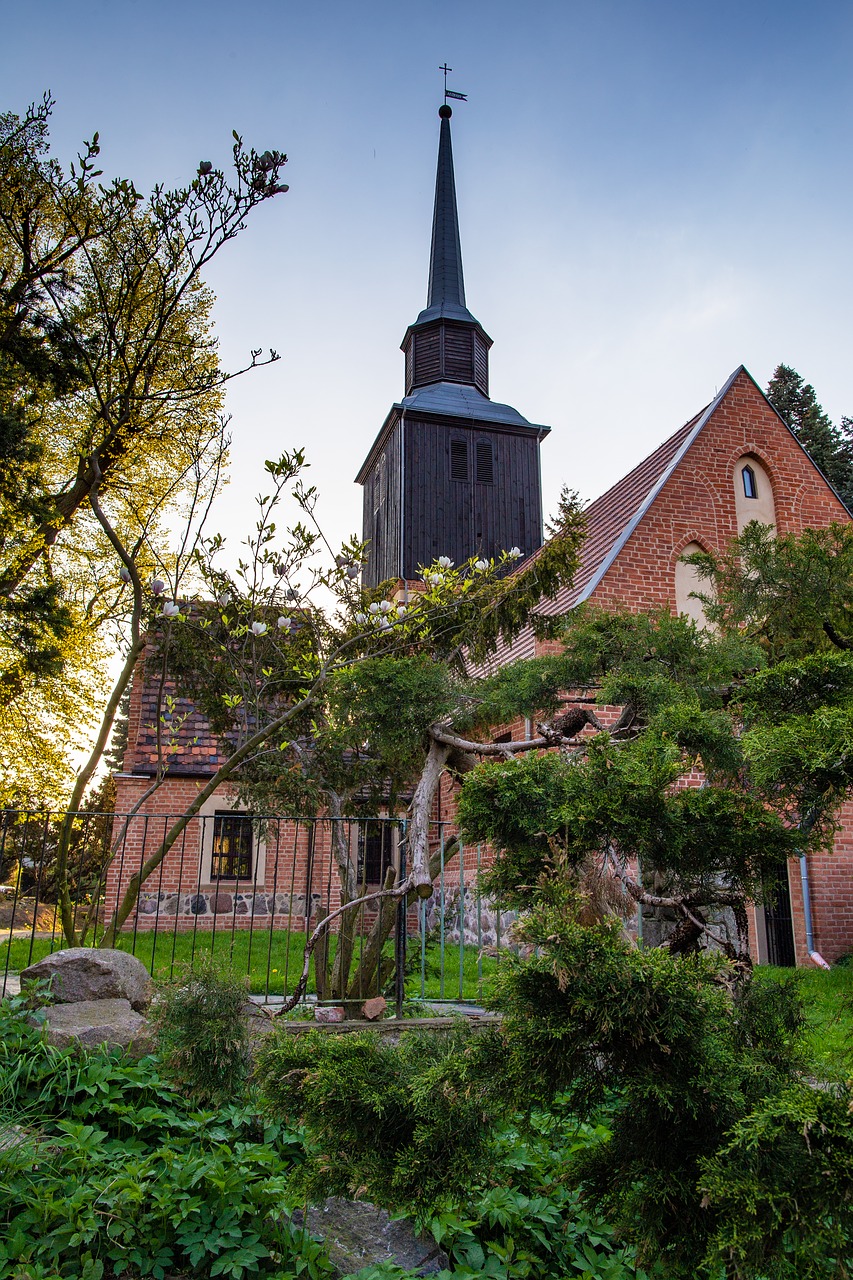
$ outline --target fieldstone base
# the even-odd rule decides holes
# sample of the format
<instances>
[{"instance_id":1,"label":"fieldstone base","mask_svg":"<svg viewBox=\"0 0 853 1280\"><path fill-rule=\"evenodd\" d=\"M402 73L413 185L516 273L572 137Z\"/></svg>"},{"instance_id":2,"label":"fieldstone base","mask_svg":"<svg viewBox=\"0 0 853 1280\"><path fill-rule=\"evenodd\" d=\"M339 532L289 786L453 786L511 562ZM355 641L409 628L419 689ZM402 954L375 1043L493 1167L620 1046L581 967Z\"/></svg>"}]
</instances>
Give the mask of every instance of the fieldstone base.
<instances>
[{"instance_id":1,"label":"fieldstone base","mask_svg":"<svg viewBox=\"0 0 853 1280\"><path fill-rule=\"evenodd\" d=\"M271 916L304 917L306 913L306 895L283 892L270 892L262 890L234 891L219 886L216 890L173 893L162 891L140 893L138 912L140 923L145 923L148 918L179 917L197 918L218 917L236 918L238 924L248 925L250 921L263 920L268 921ZM316 917L321 901L321 894L313 893L307 903L309 918Z\"/></svg>"},{"instance_id":2,"label":"fieldstone base","mask_svg":"<svg viewBox=\"0 0 853 1280\"><path fill-rule=\"evenodd\" d=\"M465 946L490 948L512 946L512 927L518 917L515 911L500 911L492 900L478 896L474 886L457 886L444 892L444 938L447 943L458 945L461 939ZM441 892L436 888L427 903L426 914L426 929L428 934L438 936L441 925Z\"/></svg>"}]
</instances>

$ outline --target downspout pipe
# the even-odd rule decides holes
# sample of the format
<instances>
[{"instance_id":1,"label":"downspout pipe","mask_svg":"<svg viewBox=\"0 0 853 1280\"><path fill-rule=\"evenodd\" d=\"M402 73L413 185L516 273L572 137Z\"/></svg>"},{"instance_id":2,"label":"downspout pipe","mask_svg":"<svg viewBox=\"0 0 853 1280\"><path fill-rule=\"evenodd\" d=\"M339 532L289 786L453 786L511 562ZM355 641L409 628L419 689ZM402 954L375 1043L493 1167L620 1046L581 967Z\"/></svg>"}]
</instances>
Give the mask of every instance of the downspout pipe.
<instances>
[{"instance_id":1,"label":"downspout pipe","mask_svg":"<svg viewBox=\"0 0 853 1280\"><path fill-rule=\"evenodd\" d=\"M818 967L827 970L831 967L815 948L808 865L806 854L801 854L799 859L801 884L803 900L805 929L806 933L806 947L809 959Z\"/></svg>"},{"instance_id":2,"label":"downspout pipe","mask_svg":"<svg viewBox=\"0 0 853 1280\"><path fill-rule=\"evenodd\" d=\"M814 950L814 938L809 875L807 856L804 852L799 858L800 876L803 901L806 938L806 949L809 956Z\"/></svg>"}]
</instances>

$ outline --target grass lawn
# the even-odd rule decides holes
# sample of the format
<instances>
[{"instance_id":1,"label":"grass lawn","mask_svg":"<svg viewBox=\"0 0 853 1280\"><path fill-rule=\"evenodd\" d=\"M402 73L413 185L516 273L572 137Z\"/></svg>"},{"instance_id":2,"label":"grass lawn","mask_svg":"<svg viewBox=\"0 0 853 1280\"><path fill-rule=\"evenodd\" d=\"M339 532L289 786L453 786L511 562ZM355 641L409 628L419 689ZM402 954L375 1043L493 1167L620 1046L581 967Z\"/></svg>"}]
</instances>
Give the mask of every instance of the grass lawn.
<instances>
[{"instance_id":1,"label":"grass lawn","mask_svg":"<svg viewBox=\"0 0 853 1280\"><path fill-rule=\"evenodd\" d=\"M761 966L755 971L762 980L778 980L796 973L802 990L807 1020L807 1042L818 1066L829 1078L853 1074L853 967L839 967L826 971L811 967L795 970Z\"/></svg>"},{"instance_id":2,"label":"grass lawn","mask_svg":"<svg viewBox=\"0 0 853 1280\"><path fill-rule=\"evenodd\" d=\"M214 934L208 931L170 933L122 935L117 946L134 953L157 979L163 980L212 955L238 973L248 973L251 993L280 996L292 989L301 973L306 935L300 932L248 930L222 928ZM428 946L422 971L420 939L409 938L406 993L409 998L479 1001L483 985L499 963L491 956L483 956L478 964L477 948L450 945L445 944L443 970L438 946ZM15 973L58 949L60 940L38 935L33 941L29 936L0 942L0 981L7 970ZM314 992L313 959L309 975L309 992ZM385 944L388 957L393 956L393 943ZM329 946L333 956L336 940L333 935Z\"/></svg>"}]
</instances>

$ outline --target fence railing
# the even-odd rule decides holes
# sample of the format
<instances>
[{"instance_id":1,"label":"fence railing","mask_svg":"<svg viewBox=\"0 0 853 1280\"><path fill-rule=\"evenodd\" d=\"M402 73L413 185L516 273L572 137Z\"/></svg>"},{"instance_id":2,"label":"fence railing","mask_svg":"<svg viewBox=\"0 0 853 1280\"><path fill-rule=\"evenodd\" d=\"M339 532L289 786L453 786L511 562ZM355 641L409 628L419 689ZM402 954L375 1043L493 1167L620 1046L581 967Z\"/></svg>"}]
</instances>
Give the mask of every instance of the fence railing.
<instances>
[{"instance_id":1,"label":"fence railing","mask_svg":"<svg viewBox=\"0 0 853 1280\"><path fill-rule=\"evenodd\" d=\"M213 960L247 976L251 994L272 1002L290 994L301 975L307 939L345 903L402 882L407 864L407 821L383 816L254 816L222 807L193 817L141 886L114 944L133 953L161 980ZM435 873L433 897L410 903L375 898L336 915L320 934L309 968L308 998L337 1003L383 994L401 1010L405 999L447 1002L479 1001L487 978L511 941L512 914L499 910L479 892L479 874L485 856L482 848L462 845L451 823L434 821L430 830L430 854ZM82 945L98 945L144 862L160 851L179 814L154 812L129 814L82 812L73 814L0 810L0 989L6 989L8 976L67 944L61 926L58 856L63 834L68 846L67 880L75 932Z\"/></svg>"}]
</instances>

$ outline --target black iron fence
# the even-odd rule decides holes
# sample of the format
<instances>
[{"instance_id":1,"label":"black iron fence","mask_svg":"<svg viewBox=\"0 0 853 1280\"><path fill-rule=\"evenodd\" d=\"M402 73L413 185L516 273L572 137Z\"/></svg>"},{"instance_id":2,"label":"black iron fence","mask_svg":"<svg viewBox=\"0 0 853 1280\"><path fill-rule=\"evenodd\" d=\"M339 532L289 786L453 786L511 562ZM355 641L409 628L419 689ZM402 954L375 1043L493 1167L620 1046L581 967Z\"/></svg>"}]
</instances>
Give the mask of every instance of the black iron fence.
<instances>
[{"instance_id":1,"label":"black iron fence","mask_svg":"<svg viewBox=\"0 0 853 1280\"><path fill-rule=\"evenodd\" d=\"M61 814L18 810L0 812L0 985L42 956L72 943L97 946L114 929L114 944L135 954L157 978L166 979L211 960L246 974L251 994L271 1002L291 994L302 972L307 940L315 936L307 993L308 1000L357 1003L382 994L401 1011L404 1001L477 1002L489 975L512 940L512 917L481 896L477 882L485 851L461 844L451 823L433 822L430 832L430 856L435 875L432 899L408 901L371 896L403 882L407 861L407 821L383 816L331 817L250 816L221 804L192 817L164 853L179 815L163 812ZM67 893L62 911L61 852L65 848ZM151 872L137 885L140 869L148 865Z\"/></svg>"}]
</instances>

